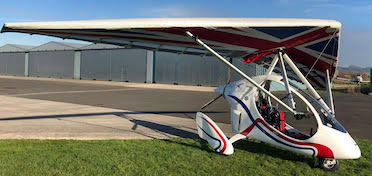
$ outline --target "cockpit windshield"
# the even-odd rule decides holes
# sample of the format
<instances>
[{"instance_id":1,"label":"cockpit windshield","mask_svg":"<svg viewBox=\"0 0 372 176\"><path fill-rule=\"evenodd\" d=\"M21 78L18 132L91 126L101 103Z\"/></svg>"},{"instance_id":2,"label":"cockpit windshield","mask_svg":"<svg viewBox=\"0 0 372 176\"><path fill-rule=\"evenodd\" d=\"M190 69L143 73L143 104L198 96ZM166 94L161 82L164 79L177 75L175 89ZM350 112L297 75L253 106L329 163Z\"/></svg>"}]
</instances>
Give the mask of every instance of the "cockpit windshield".
<instances>
[{"instance_id":1,"label":"cockpit windshield","mask_svg":"<svg viewBox=\"0 0 372 176\"><path fill-rule=\"evenodd\" d=\"M344 128L336 119L337 118L334 118L332 114L328 113L321 107L319 107L320 110L319 115L322 121L322 122L324 125L340 131L345 133L347 132Z\"/></svg>"},{"instance_id":2,"label":"cockpit windshield","mask_svg":"<svg viewBox=\"0 0 372 176\"><path fill-rule=\"evenodd\" d=\"M304 97L306 97L311 100L309 101L317 111L322 122L325 126L335 129L342 132L347 133L347 132L343 126L338 122L334 116L334 115L329 112L312 96L304 91L293 85L292 86L294 87L304 95L307 95Z\"/></svg>"}]
</instances>

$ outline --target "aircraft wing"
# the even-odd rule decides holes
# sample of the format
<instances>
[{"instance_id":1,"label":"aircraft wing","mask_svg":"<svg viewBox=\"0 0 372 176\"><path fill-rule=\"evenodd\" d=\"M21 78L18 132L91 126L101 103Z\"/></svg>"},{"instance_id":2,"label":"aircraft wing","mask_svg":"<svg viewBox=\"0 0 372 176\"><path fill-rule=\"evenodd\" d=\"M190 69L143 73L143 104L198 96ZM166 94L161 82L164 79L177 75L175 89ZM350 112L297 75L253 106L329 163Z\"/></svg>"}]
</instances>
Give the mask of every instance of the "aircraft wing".
<instances>
[{"instance_id":1,"label":"aircraft wing","mask_svg":"<svg viewBox=\"0 0 372 176\"><path fill-rule=\"evenodd\" d=\"M44 35L57 37L65 39L74 39L98 43L106 43L135 48L141 48L159 51L173 52L186 54L207 55L209 54L199 46L190 38L186 36L185 32L190 31L209 46L225 57L238 58L242 58L247 62L255 62L267 67L267 63L261 57L269 57L274 55L273 51L278 48L284 48L285 51L305 76L312 69L308 77L314 87L325 87L325 72L328 68L332 79L336 70L338 55L339 37L341 25L339 22L331 20L297 19L276 19L254 18L167 18L151 19L143 19L102 20L79 21L42 22L8 23L4 24L1 32L15 32ZM297 78L293 74L289 74L295 79Z\"/></svg>"}]
</instances>

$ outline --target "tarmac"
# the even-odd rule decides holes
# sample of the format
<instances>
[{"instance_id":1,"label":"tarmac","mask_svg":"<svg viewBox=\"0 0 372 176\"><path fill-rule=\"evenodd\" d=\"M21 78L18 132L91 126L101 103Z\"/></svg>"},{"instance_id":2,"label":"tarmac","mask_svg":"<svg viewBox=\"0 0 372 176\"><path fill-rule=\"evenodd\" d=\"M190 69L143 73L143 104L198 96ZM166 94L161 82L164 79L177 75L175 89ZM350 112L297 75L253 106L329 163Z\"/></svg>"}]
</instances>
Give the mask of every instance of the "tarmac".
<instances>
[{"instance_id":1,"label":"tarmac","mask_svg":"<svg viewBox=\"0 0 372 176\"><path fill-rule=\"evenodd\" d=\"M195 114L204 103L217 96L213 91L214 87L187 86L175 85L116 82L103 81L42 78L7 76L0 76L0 139L80 139L84 140L97 139L143 139L166 138L197 138L196 126L194 120ZM372 96L358 94L352 95L340 93L334 94L336 112L336 116L353 137L360 139L372 139ZM222 98L209 107L205 111L221 128L228 136L232 136L230 124L229 106Z\"/></svg>"},{"instance_id":2,"label":"tarmac","mask_svg":"<svg viewBox=\"0 0 372 176\"><path fill-rule=\"evenodd\" d=\"M120 109L105 107L107 102L113 102L124 101L132 105L127 109L137 109L137 106L142 107L135 102L136 93L147 98L147 102L156 106L163 106L156 100L166 95L163 91L169 89L178 91L183 90L195 92L211 92L214 88L203 87L141 84L95 81L30 78L5 76L1 76L0 97L0 139L66 139L87 140L110 139L149 139L180 138L194 138L198 137L195 123L193 118L176 117L162 114L172 114L173 112L164 112L154 111L142 112L125 110L125 106ZM114 98L116 94L124 93L135 96L132 98ZM230 124L219 123L219 127L229 128ZM160 95L151 96L155 90L160 91ZM68 103L68 98L73 102L80 102L80 104L74 103ZM55 100L60 97L64 100ZM152 106L151 110L157 108Z\"/></svg>"}]
</instances>

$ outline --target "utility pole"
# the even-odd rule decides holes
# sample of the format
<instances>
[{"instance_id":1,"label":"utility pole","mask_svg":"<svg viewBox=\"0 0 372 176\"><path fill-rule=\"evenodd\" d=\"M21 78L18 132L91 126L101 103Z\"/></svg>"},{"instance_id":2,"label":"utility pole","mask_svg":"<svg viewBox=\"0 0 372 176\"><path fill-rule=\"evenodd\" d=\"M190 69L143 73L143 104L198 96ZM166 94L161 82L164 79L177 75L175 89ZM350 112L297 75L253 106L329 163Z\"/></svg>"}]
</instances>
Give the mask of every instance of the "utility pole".
<instances>
[{"instance_id":1,"label":"utility pole","mask_svg":"<svg viewBox=\"0 0 372 176\"><path fill-rule=\"evenodd\" d=\"M372 95L372 67L370 70L370 86L369 95Z\"/></svg>"}]
</instances>

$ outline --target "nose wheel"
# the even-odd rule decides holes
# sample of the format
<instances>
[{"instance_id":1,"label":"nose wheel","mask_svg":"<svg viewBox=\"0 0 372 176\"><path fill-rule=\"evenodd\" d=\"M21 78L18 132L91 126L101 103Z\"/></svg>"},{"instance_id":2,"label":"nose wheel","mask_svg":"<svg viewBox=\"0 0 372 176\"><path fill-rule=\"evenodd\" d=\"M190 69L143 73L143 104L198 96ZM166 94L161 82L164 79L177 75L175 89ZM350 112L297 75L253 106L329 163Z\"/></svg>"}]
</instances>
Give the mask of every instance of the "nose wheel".
<instances>
[{"instance_id":1,"label":"nose wheel","mask_svg":"<svg viewBox=\"0 0 372 176\"><path fill-rule=\"evenodd\" d=\"M323 158L319 158L318 161L319 167L323 169L323 170L330 171L335 171L340 167L340 163L339 161L335 159Z\"/></svg>"}]
</instances>

